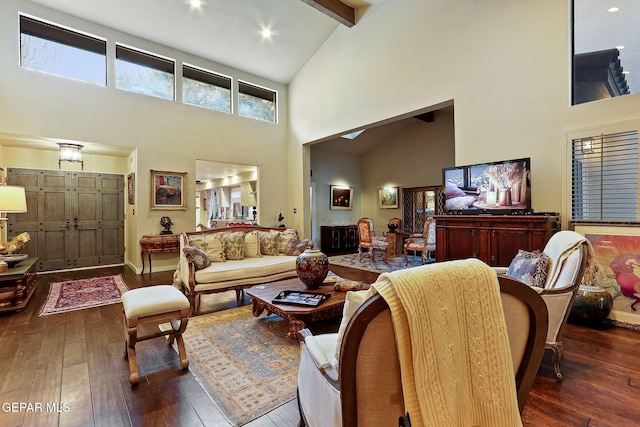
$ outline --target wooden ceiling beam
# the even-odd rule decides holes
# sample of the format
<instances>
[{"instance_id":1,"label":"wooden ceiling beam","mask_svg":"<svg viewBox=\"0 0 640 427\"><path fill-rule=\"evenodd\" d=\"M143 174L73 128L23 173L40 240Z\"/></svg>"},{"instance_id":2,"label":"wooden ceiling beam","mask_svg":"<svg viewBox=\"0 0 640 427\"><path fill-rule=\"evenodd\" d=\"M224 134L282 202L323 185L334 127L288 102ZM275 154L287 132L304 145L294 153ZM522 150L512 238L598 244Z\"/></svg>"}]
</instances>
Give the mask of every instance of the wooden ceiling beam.
<instances>
[{"instance_id":1,"label":"wooden ceiling beam","mask_svg":"<svg viewBox=\"0 0 640 427\"><path fill-rule=\"evenodd\" d=\"M355 9L339 0L301 0L305 3L324 13L347 27L353 27L355 24Z\"/></svg>"}]
</instances>

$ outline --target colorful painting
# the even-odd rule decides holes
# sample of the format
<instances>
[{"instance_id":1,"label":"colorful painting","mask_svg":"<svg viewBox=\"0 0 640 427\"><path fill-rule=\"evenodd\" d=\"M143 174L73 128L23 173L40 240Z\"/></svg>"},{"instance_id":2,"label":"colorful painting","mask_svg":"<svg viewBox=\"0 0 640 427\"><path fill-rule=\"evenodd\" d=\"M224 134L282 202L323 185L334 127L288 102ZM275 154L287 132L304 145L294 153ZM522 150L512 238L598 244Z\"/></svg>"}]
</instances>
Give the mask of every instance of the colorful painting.
<instances>
[{"instance_id":1,"label":"colorful painting","mask_svg":"<svg viewBox=\"0 0 640 427\"><path fill-rule=\"evenodd\" d=\"M576 226L576 231L584 235L592 244L596 258L595 267L596 267L594 284L606 289L613 297L613 308L608 319L627 325L640 325L640 227L627 226L619 227L608 225L602 226Z\"/></svg>"},{"instance_id":2,"label":"colorful painting","mask_svg":"<svg viewBox=\"0 0 640 427\"><path fill-rule=\"evenodd\" d=\"M352 202L353 188L346 186L330 185L330 210L352 210Z\"/></svg>"},{"instance_id":3,"label":"colorful painting","mask_svg":"<svg viewBox=\"0 0 640 427\"><path fill-rule=\"evenodd\" d=\"M151 210L186 210L186 197L185 193L186 177L187 173L168 172L151 170Z\"/></svg>"},{"instance_id":4,"label":"colorful painting","mask_svg":"<svg viewBox=\"0 0 640 427\"><path fill-rule=\"evenodd\" d=\"M392 208L398 208L398 187L385 187L379 189L378 196L379 204L379 208L383 209Z\"/></svg>"}]
</instances>

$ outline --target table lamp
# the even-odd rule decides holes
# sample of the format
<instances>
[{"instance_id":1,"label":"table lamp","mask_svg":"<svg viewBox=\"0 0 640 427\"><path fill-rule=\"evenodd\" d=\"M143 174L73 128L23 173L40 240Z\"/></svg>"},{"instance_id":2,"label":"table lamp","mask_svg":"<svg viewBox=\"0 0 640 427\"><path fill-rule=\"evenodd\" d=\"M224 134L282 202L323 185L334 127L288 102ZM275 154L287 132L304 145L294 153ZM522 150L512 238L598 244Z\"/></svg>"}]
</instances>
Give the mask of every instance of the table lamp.
<instances>
[{"instance_id":1,"label":"table lamp","mask_svg":"<svg viewBox=\"0 0 640 427\"><path fill-rule=\"evenodd\" d=\"M26 196L24 187L3 185L0 185L0 212L5 213L22 213L27 212ZM8 266L6 262L0 260L0 272L8 271ZM0 220L1 221L5 221L9 218L3 216ZM4 252L4 246L0 245L0 252ZM0 227L4 228L1 222L0 223ZM4 239L4 231L1 237Z\"/></svg>"}]
</instances>

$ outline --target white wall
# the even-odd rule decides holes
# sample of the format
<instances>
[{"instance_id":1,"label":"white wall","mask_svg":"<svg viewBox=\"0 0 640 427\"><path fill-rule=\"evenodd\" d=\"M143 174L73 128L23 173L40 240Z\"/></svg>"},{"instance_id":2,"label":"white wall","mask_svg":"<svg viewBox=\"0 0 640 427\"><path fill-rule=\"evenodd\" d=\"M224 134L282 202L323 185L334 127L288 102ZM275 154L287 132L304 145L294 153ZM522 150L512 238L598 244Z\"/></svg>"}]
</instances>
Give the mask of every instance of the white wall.
<instances>
[{"instance_id":1,"label":"white wall","mask_svg":"<svg viewBox=\"0 0 640 427\"><path fill-rule=\"evenodd\" d=\"M444 2L436 0L404 0L384 2L371 6L353 28L339 27L290 84L291 139L300 145L319 140L453 99L455 108L455 149L456 165L531 156L532 201L535 211L560 211L564 220L568 216L565 192L566 156L566 134L573 131L609 125L640 118L640 94L632 95L570 107L570 28L569 1L541 0L533 2L506 0L455 0ZM305 193L297 194L303 207Z\"/></svg>"},{"instance_id":2,"label":"white wall","mask_svg":"<svg viewBox=\"0 0 640 427\"><path fill-rule=\"evenodd\" d=\"M287 173L286 163L288 122L287 87L255 76L110 29L22 0L3 0L0 4L0 66L2 73L0 84L0 133L13 134L23 137L42 137L137 148L137 154L129 169L136 172L136 205L128 210L127 222L134 221L135 225L126 228L136 233L135 237L127 236L127 261L137 267L141 266L138 243L142 235L160 232L159 218L168 214L172 219L174 232L194 230L195 208L194 204L196 159L256 165L260 171L260 214L263 226L277 226L278 211L287 207ZM115 42L120 42L182 61L207 68L233 77L235 82L240 78L278 91L280 123L272 124L163 100L32 71L19 67L19 11L107 38L109 54L113 54ZM187 172L189 177L186 192L188 202L186 211L150 211L150 169L165 171ZM176 259L174 254L154 254L154 271L175 268Z\"/></svg>"}]
</instances>

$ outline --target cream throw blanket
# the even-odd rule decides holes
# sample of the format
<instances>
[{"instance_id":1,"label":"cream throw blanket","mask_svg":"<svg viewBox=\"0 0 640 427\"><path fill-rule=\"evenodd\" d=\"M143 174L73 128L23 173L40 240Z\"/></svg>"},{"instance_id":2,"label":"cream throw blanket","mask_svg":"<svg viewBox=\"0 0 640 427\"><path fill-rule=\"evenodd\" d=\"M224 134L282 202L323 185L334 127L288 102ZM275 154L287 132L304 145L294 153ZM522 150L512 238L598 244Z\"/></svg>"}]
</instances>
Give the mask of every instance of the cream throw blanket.
<instances>
[{"instance_id":1,"label":"cream throw blanket","mask_svg":"<svg viewBox=\"0 0 640 427\"><path fill-rule=\"evenodd\" d=\"M405 407L413 426L445 427L460 426L512 427L522 425L517 400L513 366L497 277L490 267L475 258L418 267L381 275L373 287L388 303L392 316L400 360Z\"/></svg>"}]
</instances>

